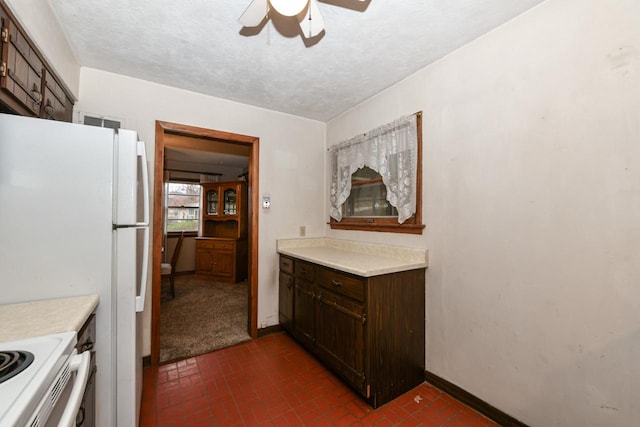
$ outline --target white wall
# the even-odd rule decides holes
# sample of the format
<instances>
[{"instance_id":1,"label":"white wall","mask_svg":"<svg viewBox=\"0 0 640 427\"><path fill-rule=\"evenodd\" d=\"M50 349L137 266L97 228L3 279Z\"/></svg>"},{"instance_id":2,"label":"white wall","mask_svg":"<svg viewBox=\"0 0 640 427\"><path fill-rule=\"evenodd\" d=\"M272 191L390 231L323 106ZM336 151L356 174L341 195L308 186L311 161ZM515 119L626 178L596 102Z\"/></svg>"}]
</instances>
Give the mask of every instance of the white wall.
<instances>
[{"instance_id":1,"label":"white wall","mask_svg":"<svg viewBox=\"0 0 640 427\"><path fill-rule=\"evenodd\" d=\"M54 69L75 98L78 98L80 71L80 66L72 51L62 30L47 0L4 0L24 28L28 31L29 36L37 46L40 51Z\"/></svg>"},{"instance_id":2,"label":"white wall","mask_svg":"<svg viewBox=\"0 0 640 427\"><path fill-rule=\"evenodd\" d=\"M636 0L549 0L326 124L328 146L409 113L424 110L424 235L416 237L378 233L327 231L329 236L424 247L431 251L427 279L427 368L531 426L636 426L640 417L640 128L640 3Z\"/></svg>"},{"instance_id":3,"label":"white wall","mask_svg":"<svg viewBox=\"0 0 640 427\"><path fill-rule=\"evenodd\" d=\"M270 326L278 323L277 268L276 239L296 237L300 225L306 225L309 236L322 236L324 232L323 202L324 178L324 159L325 127L323 123L220 99L124 76L83 67L81 71L80 99L75 108L75 117L82 111L125 119L125 127L138 131L141 140L146 141L151 169L154 163L155 121L159 120L260 137L259 174L259 194L270 193L272 202L270 210L259 209L259 257L258 326L265 322ZM150 354L150 310L146 310L144 354ZM146 302L150 308L150 294Z\"/></svg>"}]
</instances>

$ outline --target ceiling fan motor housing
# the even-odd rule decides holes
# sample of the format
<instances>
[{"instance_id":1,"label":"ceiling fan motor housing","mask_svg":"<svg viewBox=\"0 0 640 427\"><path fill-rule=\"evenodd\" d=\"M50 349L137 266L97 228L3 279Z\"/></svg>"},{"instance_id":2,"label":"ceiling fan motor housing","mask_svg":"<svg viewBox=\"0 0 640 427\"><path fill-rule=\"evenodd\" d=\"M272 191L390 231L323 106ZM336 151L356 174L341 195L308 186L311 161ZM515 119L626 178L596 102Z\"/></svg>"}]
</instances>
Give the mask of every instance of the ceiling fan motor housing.
<instances>
[{"instance_id":1,"label":"ceiling fan motor housing","mask_svg":"<svg viewBox=\"0 0 640 427\"><path fill-rule=\"evenodd\" d=\"M307 5L309 0L270 0L271 6L280 14L284 16L294 16L298 14L304 10Z\"/></svg>"}]
</instances>

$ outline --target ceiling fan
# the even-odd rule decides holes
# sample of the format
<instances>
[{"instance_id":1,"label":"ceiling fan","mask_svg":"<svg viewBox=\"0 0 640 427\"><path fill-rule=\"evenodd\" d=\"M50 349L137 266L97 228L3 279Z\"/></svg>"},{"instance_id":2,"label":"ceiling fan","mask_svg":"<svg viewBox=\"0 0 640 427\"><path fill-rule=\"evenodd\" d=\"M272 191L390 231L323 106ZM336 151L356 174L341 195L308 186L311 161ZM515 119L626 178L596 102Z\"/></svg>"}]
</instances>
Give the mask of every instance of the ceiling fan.
<instances>
[{"instance_id":1,"label":"ceiling fan","mask_svg":"<svg viewBox=\"0 0 640 427\"><path fill-rule=\"evenodd\" d=\"M256 27L268 16L270 11L274 10L281 15L289 17L296 16L298 20L302 33L303 37L308 38L314 37L321 33L324 29L324 20L318 7L317 0L253 0L242 15L240 16L239 21L244 27Z\"/></svg>"}]
</instances>

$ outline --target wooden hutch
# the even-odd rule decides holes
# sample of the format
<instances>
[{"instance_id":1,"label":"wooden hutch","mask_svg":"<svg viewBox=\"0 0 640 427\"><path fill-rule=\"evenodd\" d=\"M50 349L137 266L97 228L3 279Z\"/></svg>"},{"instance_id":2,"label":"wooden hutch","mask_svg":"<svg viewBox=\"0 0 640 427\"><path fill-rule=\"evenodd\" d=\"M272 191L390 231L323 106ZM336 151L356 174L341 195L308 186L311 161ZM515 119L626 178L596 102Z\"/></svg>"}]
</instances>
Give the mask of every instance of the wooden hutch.
<instances>
[{"instance_id":1,"label":"wooden hutch","mask_svg":"<svg viewBox=\"0 0 640 427\"><path fill-rule=\"evenodd\" d=\"M200 235L196 240L196 278L207 278L218 281L235 283L246 279L248 270L247 221L247 183L240 181L231 182L209 183L202 185L202 221Z\"/></svg>"}]
</instances>

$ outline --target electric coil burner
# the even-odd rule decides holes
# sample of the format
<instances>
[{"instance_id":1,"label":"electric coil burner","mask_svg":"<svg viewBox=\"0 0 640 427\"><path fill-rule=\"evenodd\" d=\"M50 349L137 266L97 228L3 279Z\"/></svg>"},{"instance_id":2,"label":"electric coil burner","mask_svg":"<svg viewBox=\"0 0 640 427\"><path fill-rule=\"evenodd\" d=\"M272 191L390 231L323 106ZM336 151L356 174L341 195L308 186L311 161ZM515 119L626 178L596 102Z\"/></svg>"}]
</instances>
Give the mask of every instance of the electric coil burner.
<instances>
[{"instance_id":1,"label":"electric coil burner","mask_svg":"<svg viewBox=\"0 0 640 427\"><path fill-rule=\"evenodd\" d=\"M34 358L32 353L25 351L0 351L0 384L18 374L28 367L33 362Z\"/></svg>"},{"instance_id":2,"label":"electric coil burner","mask_svg":"<svg viewBox=\"0 0 640 427\"><path fill-rule=\"evenodd\" d=\"M75 332L61 333L8 342L0 342L0 426L22 426L29 425L42 406L41 402L56 379L59 373L75 352L76 336Z\"/></svg>"}]
</instances>

